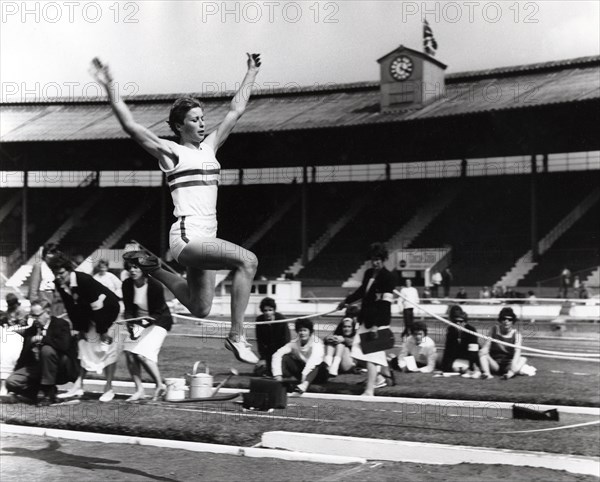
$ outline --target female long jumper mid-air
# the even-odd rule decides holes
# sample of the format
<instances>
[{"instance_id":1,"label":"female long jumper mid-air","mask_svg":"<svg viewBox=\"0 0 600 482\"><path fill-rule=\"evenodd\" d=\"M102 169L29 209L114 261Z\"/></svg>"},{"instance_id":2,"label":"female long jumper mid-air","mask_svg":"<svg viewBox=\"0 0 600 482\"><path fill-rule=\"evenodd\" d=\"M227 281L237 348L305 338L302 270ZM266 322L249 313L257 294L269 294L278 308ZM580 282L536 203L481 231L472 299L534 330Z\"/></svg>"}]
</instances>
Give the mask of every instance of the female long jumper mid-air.
<instances>
[{"instance_id":1,"label":"female long jumper mid-air","mask_svg":"<svg viewBox=\"0 0 600 482\"><path fill-rule=\"evenodd\" d=\"M145 273L162 282L193 315L201 318L207 316L210 311L215 291L216 270L228 269L233 271L231 298L231 329L224 345L241 361L255 364L258 359L243 335L243 322L253 280L258 264L256 256L246 249L216 237L217 226L216 207L220 165L216 158L217 151L227 138L244 112L248 102L251 89L261 63L259 54L248 54L246 74L239 89L232 100L230 108L220 125L205 138L205 122L202 104L196 99L185 97L177 99L171 108L168 124L179 138L177 143L160 138L145 127L135 121L129 109L115 91L112 76L108 66L100 62L96 57L93 61L93 75L106 91L112 109L124 130L143 148L158 160L160 169L165 173L173 199L176 221L170 229L170 249L175 259L187 269L187 280L161 268L160 260L141 251L127 252L124 258L138 266Z\"/></svg>"}]
</instances>

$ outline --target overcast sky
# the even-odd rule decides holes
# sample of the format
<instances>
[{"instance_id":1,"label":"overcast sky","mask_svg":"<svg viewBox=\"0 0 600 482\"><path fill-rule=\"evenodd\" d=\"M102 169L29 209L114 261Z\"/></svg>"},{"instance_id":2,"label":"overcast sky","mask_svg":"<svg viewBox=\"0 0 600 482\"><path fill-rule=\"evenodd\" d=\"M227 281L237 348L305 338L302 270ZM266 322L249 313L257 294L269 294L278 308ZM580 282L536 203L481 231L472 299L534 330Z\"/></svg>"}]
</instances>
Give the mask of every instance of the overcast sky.
<instances>
[{"instance_id":1,"label":"overcast sky","mask_svg":"<svg viewBox=\"0 0 600 482\"><path fill-rule=\"evenodd\" d=\"M123 91L130 94L177 93L234 89L245 73L245 52L262 52L263 66L258 81L261 86L314 85L377 80L379 75L377 59L402 44L422 51L422 15L426 16L438 43L437 59L448 65L448 73L554 60L599 54L600 9L598 1L540 1L532 2L498 1L419 2L374 0L229 2L213 1L100 1L28 2L3 0L0 4L2 16L0 26L0 77L3 101L14 101L22 97L93 96L98 92L88 73L89 60L96 54L110 64Z\"/></svg>"}]
</instances>

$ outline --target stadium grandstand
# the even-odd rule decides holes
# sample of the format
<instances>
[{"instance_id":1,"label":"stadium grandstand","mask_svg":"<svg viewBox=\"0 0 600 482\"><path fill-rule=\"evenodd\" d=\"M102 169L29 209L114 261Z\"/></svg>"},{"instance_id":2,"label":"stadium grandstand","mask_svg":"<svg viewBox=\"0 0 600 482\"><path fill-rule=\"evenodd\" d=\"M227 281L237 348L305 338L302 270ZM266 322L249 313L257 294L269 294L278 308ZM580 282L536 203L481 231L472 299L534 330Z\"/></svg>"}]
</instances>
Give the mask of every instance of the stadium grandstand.
<instances>
[{"instance_id":1,"label":"stadium grandstand","mask_svg":"<svg viewBox=\"0 0 600 482\"><path fill-rule=\"evenodd\" d=\"M359 282L368 244L384 240L391 250L438 250L454 274L452 296L460 285L474 298L483 286L506 285L524 294L531 289L539 296L555 297L561 270L566 267L597 294L600 260L600 137L600 56L445 75L446 66L429 55L401 46L379 59L381 76L378 82L257 90L228 143L220 150L221 182L218 205L220 236L254 251L260 260L258 275L268 279L286 277L301 280L304 287L324 296L338 296ZM2 274L16 286L25 287L36 254L46 241L59 242L65 251L87 257L101 249L123 249L131 239L168 259L168 229L172 221L172 208L166 184L154 161L123 132L104 98L74 98L70 99L31 99L1 104L0 151L2 157L0 207ZM176 94L135 96L126 99L137 121L164 138L173 138L165 119ZM227 109L232 93L206 94L193 93L204 103L209 132ZM396 266L397 272L423 286L428 277ZM399 58L410 70L398 69Z\"/></svg>"}]
</instances>

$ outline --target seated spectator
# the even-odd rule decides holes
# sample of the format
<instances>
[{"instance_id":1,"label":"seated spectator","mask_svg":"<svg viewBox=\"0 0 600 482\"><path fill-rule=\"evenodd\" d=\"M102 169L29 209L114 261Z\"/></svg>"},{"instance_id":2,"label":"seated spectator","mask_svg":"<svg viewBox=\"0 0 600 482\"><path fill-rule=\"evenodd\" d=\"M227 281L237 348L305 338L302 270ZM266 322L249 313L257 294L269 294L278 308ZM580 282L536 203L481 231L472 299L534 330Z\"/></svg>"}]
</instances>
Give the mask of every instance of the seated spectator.
<instances>
[{"instance_id":1,"label":"seated spectator","mask_svg":"<svg viewBox=\"0 0 600 482\"><path fill-rule=\"evenodd\" d=\"M323 344L318 337L313 336L314 330L312 321L305 319L298 319L295 324L296 338L279 349L272 356L272 370L274 378L280 381L284 378L295 378L300 382L295 389L295 396L303 395L311 383L324 383L327 379L327 367L324 363L324 349Z\"/></svg>"},{"instance_id":2,"label":"seated spectator","mask_svg":"<svg viewBox=\"0 0 600 482\"><path fill-rule=\"evenodd\" d=\"M398 356L398 366L402 371L409 372L432 373L435 368L437 353L435 343L431 338L427 336L427 325L423 322L418 321L413 324L411 336L406 339Z\"/></svg>"},{"instance_id":3,"label":"seated spectator","mask_svg":"<svg viewBox=\"0 0 600 482\"><path fill-rule=\"evenodd\" d=\"M100 259L96 265L94 269L94 274L93 278L112 291L121 299L122 297L122 281L115 275L109 271L109 262L105 259Z\"/></svg>"},{"instance_id":4,"label":"seated spectator","mask_svg":"<svg viewBox=\"0 0 600 482\"><path fill-rule=\"evenodd\" d=\"M467 294L465 288L461 287L457 293L456 296L457 299L467 299Z\"/></svg>"},{"instance_id":5,"label":"seated spectator","mask_svg":"<svg viewBox=\"0 0 600 482\"><path fill-rule=\"evenodd\" d=\"M129 320L142 317L149 317L135 322L127 322L131 340L124 343L124 350L126 357L128 370L136 386L136 392L126 401L136 401L144 398L145 394L141 376L143 367L152 378L156 386L153 400L159 400L166 392L166 386L163 382L158 365L158 357L164 341L172 326L173 322L170 311L165 301L163 285L153 278L146 276L140 268L126 261L124 266L129 270L130 277L123 282L122 289L125 308L124 317ZM136 337L135 330L139 325L146 326Z\"/></svg>"},{"instance_id":6,"label":"seated spectator","mask_svg":"<svg viewBox=\"0 0 600 482\"><path fill-rule=\"evenodd\" d=\"M490 290L487 286L484 286L480 292L479 293L479 298L482 299L488 299L492 297L492 294Z\"/></svg>"},{"instance_id":7,"label":"seated spectator","mask_svg":"<svg viewBox=\"0 0 600 482\"><path fill-rule=\"evenodd\" d=\"M8 293L5 298L6 299L7 309L3 316L6 320L8 326L23 327L27 325L27 314L25 310L20 306L21 304L17 296L13 293Z\"/></svg>"},{"instance_id":8,"label":"seated spectator","mask_svg":"<svg viewBox=\"0 0 600 482\"><path fill-rule=\"evenodd\" d=\"M453 326L449 326L446 333L445 345L441 368L445 372L461 372L465 378L478 378L481 376L480 371L475 369L479 367L479 357L478 359L479 346L477 336L466 333ZM450 308L449 319L454 323L468 330L475 332L476 330L473 326L467 323L468 319L467 315L460 306L455 305Z\"/></svg>"},{"instance_id":9,"label":"seated spectator","mask_svg":"<svg viewBox=\"0 0 600 482\"><path fill-rule=\"evenodd\" d=\"M338 375L339 371L346 373L352 371L356 365L351 355L351 350L356 332L356 324L353 318L346 316L342 320L338 325L333 333L326 336L324 340L325 346L325 362L328 367L328 372L330 376L334 377Z\"/></svg>"},{"instance_id":10,"label":"seated spectator","mask_svg":"<svg viewBox=\"0 0 600 482\"><path fill-rule=\"evenodd\" d=\"M258 376L272 376L272 357L275 352L290 341L291 336L288 324L284 323L273 323L257 325L255 329L256 333L258 353L260 358L254 369L254 373ZM286 318L276 311L276 302L271 298L267 297L260 301L259 309L263 313L257 317L256 321L259 322L282 320Z\"/></svg>"},{"instance_id":11,"label":"seated spectator","mask_svg":"<svg viewBox=\"0 0 600 482\"><path fill-rule=\"evenodd\" d=\"M79 364L77 359L76 346L71 334L70 324L65 320L51 316L51 305L46 299L40 299L32 302L30 316L35 319L34 324L25 331L23 347L14 371L5 382L7 390L24 397L33 403L37 402L37 396L40 389L44 393L39 405L49 405L56 402L57 384L63 384L77 379Z\"/></svg>"},{"instance_id":12,"label":"seated spectator","mask_svg":"<svg viewBox=\"0 0 600 482\"><path fill-rule=\"evenodd\" d=\"M493 379L492 372L499 375L504 379L509 379L518 374L524 374L531 375L535 373L535 368L526 365L527 359L521 356L521 350L522 336L515 328L515 324L518 320L512 308L506 307L500 311L498 319L498 324L492 328L490 338L513 344L515 347L508 346L486 340L479 353L480 360L480 364L482 371L481 379Z\"/></svg>"}]
</instances>

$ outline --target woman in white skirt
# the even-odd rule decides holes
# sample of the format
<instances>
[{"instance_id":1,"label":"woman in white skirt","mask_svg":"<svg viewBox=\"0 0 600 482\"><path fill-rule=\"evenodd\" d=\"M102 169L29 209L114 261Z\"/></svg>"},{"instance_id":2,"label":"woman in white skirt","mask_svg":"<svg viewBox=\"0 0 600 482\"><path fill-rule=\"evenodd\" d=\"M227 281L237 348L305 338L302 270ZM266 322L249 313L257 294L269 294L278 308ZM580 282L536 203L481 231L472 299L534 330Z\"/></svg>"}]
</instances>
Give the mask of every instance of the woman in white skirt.
<instances>
[{"instance_id":1,"label":"woman in white skirt","mask_svg":"<svg viewBox=\"0 0 600 482\"><path fill-rule=\"evenodd\" d=\"M145 395L142 383L141 368L145 369L155 382L156 388L153 399L157 400L166 393L166 387L163 382L158 366L158 356L165 338L172 325L172 318L168 307L166 303L162 284L156 280L145 275L140 268L125 260L125 268L129 273L130 277L123 282L122 289L125 308L125 319L148 317L146 319L128 323L128 328L131 340L124 343L124 348L128 368L136 387L136 392L126 401L134 401L143 399Z\"/></svg>"},{"instance_id":2,"label":"woman in white skirt","mask_svg":"<svg viewBox=\"0 0 600 482\"><path fill-rule=\"evenodd\" d=\"M395 285L394 275L384 267L384 262L388 257L387 248L381 243L375 243L370 246L370 258L373 266L366 270L361 286L338 305L338 309L342 309L350 303L362 300L358 321L360 325L355 337L350 354L354 359L365 361L367 365L367 382L363 396L373 396L375 388L386 386L386 378L394 385L393 376L389 368L385 350L367 354L363 353L361 345L360 335L369 331L376 331L389 327L391 320L391 304L393 300L393 292Z\"/></svg>"}]
</instances>

